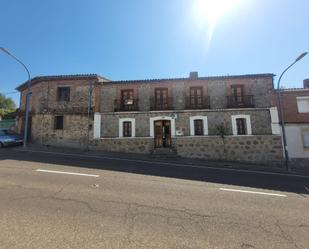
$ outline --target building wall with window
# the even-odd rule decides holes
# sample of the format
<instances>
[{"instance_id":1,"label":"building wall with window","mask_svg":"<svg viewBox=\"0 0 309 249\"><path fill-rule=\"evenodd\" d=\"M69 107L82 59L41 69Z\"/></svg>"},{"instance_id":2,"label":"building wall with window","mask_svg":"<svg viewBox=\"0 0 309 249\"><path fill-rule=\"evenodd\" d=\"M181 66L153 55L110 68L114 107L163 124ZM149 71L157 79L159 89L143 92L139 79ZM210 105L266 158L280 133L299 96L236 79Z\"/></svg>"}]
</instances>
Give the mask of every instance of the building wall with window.
<instances>
[{"instance_id":1,"label":"building wall with window","mask_svg":"<svg viewBox=\"0 0 309 249\"><path fill-rule=\"evenodd\" d=\"M97 92L99 90L98 85L99 82L107 80L96 75L67 75L63 76L48 76L36 77L32 79L31 92L32 92L30 104L29 137L31 142L49 145L73 146L77 147L81 146L85 146L88 138L88 105L90 102L91 112L91 117L99 98ZM19 131L23 133L27 88L27 84L25 83L16 88L21 92L21 98L19 116L18 121ZM89 119L90 127L93 121Z\"/></svg>"},{"instance_id":2,"label":"building wall with window","mask_svg":"<svg viewBox=\"0 0 309 249\"><path fill-rule=\"evenodd\" d=\"M280 137L278 133L278 120L276 110L272 104L273 74L261 74L259 75L247 75L216 77L197 77L168 79L125 81L109 81L96 75L84 76L50 76L34 78L32 85L31 112L31 137L33 142L48 145L78 147L83 147L90 144L92 148L108 151L118 151L150 154L160 147L172 148L179 156L215 160L224 160L266 163L280 163L282 159L282 149ZM16 88L21 91L21 104L20 127L22 127L22 117L24 112L26 84ZM90 118L88 118L88 108L90 88L91 92Z\"/></svg>"},{"instance_id":3,"label":"building wall with window","mask_svg":"<svg viewBox=\"0 0 309 249\"><path fill-rule=\"evenodd\" d=\"M281 93L282 99L282 104L284 116L286 134L288 150L289 156L295 164L297 166L304 166L309 167L309 87L304 79L304 88L286 89L282 89ZM276 94L273 99L276 101Z\"/></svg>"},{"instance_id":4,"label":"building wall with window","mask_svg":"<svg viewBox=\"0 0 309 249\"><path fill-rule=\"evenodd\" d=\"M121 100L121 92L125 90L133 90L133 97L137 102L136 109L139 111L148 111L152 110L153 103L155 96L155 89L166 89L168 96L168 104L172 105L174 110L192 109L189 102L190 96L190 88L201 88L204 109L208 109L208 105L213 109L226 109L228 106L228 100L230 100L231 107L238 107L231 97L232 86L242 86L242 93L245 106L242 107L251 107L258 108L269 107L272 105L273 83L273 75L268 74L266 75L246 75L236 76L214 77L201 77L194 80L189 78L176 79L125 81L114 81L106 82L102 88L101 99L102 99L100 108L101 112L115 112L115 101Z\"/></svg>"},{"instance_id":5,"label":"building wall with window","mask_svg":"<svg viewBox=\"0 0 309 249\"><path fill-rule=\"evenodd\" d=\"M158 128L155 123L157 120L168 121L170 140L166 143L176 150L178 155L186 157L203 158L214 160L224 160L268 163L273 162L280 163L282 159L282 152L281 139L278 133L278 120L273 120L277 110L272 105L273 83L273 75L243 75L241 76L210 77L157 80L133 81L121 81L107 82L101 85L100 124L100 138L95 139L93 143L97 149L116 151L125 151L139 153L152 153L157 147L156 129L162 136L160 129L167 129L164 124ZM135 136L124 136L124 129L122 120L132 120L131 130L134 122L134 130L129 131ZM224 134L224 140L220 135L220 126L223 126ZM130 95L131 101L127 100Z\"/></svg>"}]
</instances>

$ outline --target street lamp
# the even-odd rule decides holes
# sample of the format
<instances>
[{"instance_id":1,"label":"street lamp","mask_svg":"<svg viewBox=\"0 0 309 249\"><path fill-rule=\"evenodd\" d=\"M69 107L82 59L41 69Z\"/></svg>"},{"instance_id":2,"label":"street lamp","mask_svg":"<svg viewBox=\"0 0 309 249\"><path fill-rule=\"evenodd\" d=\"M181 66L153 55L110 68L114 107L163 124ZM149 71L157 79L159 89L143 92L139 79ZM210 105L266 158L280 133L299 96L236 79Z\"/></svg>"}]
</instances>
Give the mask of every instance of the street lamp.
<instances>
[{"instance_id":1,"label":"street lamp","mask_svg":"<svg viewBox=\"0 0 309 249\"><path fill-rule=\"evenodd\" d=\"M281 98L280 83L281 79L285 73L289 69L309 53L305 52L296 58L296 60L283 71L279 78L277 86L277 92L278 104L280 113L282 129L283 139L284 150L285 156L286 167L288 171L290 171L289 164L288 165L289 157L287 144L286 137L285 126L284 119L284 115L282 106L281 102L282 102Z\"/></svg>"},{"instance_id":2,"label":"street lamp","mask_svg":"<svg viewBox=\"0 0 309 249\"><path fill-rule=\"evenodd\" d=\"M17 57L12 54L6 49L2 47L0 47L1 52L2 51L11 57L24 67L25 71L26 70L28 77L28 85L27 83L28 89L26 97L26 102L25 119L24 135L23 142L23 147L26 147L27 142L28 130L28 125L29 111L29 107L31 91L31 80L30 73L28 69L23 62L20 61Z\"/></svg>"}]
</instances>

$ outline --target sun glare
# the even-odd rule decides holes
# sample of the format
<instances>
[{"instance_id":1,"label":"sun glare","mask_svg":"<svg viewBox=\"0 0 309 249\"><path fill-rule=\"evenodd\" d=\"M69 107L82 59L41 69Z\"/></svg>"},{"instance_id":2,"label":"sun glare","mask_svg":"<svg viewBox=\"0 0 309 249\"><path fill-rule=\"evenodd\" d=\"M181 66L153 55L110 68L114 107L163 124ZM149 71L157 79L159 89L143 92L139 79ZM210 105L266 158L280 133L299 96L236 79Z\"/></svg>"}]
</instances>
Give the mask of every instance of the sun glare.
<instances>
[{"instance_id":1,"label":"sun glare","mask_svg":"<svg viewBox=\"0 0 309 249\"><path fill-rule=\"evenodd\" d=\"M238 5L241 0L196 0L194 15L196 16L197 20L202 27L207 27L208 33L208 38L209 42L211 40L217 23L219 19L224 17L225 14L231 10L234 6Z\"/></svg>"}]
</instances>

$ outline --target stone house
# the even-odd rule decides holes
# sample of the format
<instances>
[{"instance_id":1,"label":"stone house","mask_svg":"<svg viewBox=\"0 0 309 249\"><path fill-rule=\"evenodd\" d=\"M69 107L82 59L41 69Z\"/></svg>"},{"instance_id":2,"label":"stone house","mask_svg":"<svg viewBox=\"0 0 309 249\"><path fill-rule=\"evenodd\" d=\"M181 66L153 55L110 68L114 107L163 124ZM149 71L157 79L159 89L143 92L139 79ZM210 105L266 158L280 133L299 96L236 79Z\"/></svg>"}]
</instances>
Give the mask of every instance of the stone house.
<instances>
[{"instance_id":1,"label":"stone house","mask_svg":"<svg viewBox=\"0 0 309 249\"><path fill-rule=\"evenodd\" d=\"M298 165L305 164L308 168L309 162L309 79L303 80L303 88L283 89L281 90L282 102L287 142L288 151L290 159Z\"/></svg>"},{"instance_id":2,"label":"stone house","mask_svg":"<svg viewBox=\"0 0 309 249\"><path fill-rule=\"evenodd\" d=\"M106 81L106 79L97 75L94 74L90 75L70 75L46 76L36 77L32 79L30 109L28 137L31 142L47 145L79 147L85 146L88 139L88 125L91 126L91 122L88 122L88 106L90 115L92 113L96 98L94 93L96 89L96 83ZM21 93L20 98L20 102L18 122L19 131L23 134L25 108L27 89L27 81L16 88Z\"/></svg>"},{"instance_id":3,"label":"stone house","mask_svg":"<svg viewBox=\"0 0 309 249\"><path fill-rule=\"evenodd\" d=\"M159 79L120 81L111 81L97 75L83 76L57 76L38 79L33 83L32 110L32 138L34 142L44 144L68 146L89 146L94 149L108 151L115 151L150 154L176 154L183 157L200 158L211 160L222 160L267 163L280 163L283 157L277 110L272 101L273 89L273 74L260 74L210 77L199 77L197 72L192 72L188 78ZM59 112L64 104L71 107L88 108L87 96L91 98L91 113L88 117L88 112L78 113L73 109L68 108L66 112ZM56 96L62 95L66 96L65 92L60 94L58 89L64 87L70 87L70 94L76 93L73 101L59 101ZM43 103L50 103L46 112ZM25 84L18 88L23 94ZM58 122L63 125L57 126Z\"/></svg>"}]
</instances>

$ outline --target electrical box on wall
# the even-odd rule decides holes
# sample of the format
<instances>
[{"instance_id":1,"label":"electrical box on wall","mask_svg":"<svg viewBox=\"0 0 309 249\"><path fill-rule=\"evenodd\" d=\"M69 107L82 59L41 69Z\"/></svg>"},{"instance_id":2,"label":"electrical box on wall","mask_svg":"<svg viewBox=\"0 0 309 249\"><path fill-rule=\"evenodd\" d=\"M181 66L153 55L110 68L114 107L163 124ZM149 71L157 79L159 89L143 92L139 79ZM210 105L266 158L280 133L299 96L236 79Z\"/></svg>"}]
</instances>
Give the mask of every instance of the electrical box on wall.
<instances>
[{"instance_id":1,"label":"electrical box on wall","mask_svg":"<svg viewBox=\"0 0 309 249\"><path fill-rule=\"evenodd\" d=\"M181 130L176 130L176 136L183 136L183 131Z\"/></svg>"},{"instance_id":2,"label":"electrical box on wall","mask_svg":"<svg viewBox=\"0 0 309 249\"><path fill-rule=\"evenodd\" d=\"M177 119L178 115L175 113L174 113L170 116L174 119Z\"/></svg>"}]
</instances>

